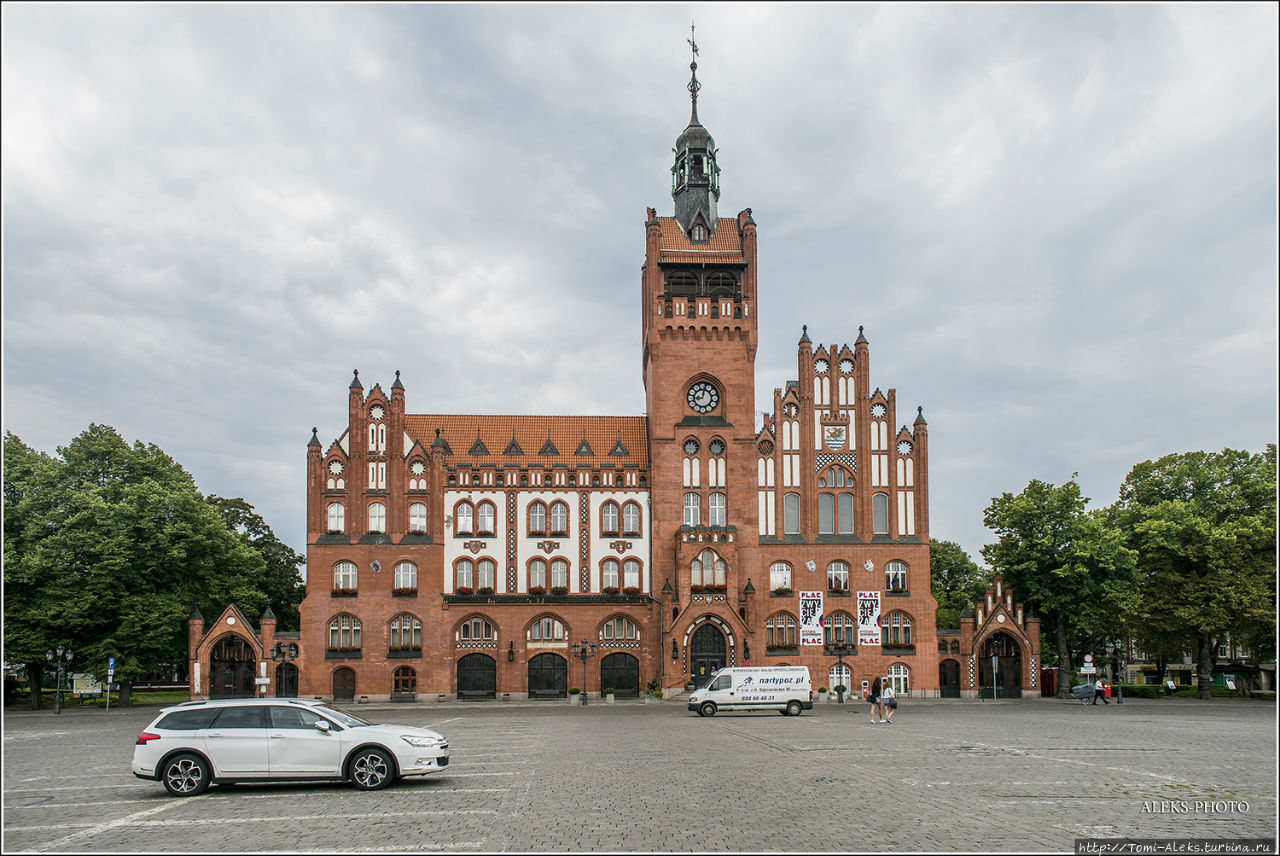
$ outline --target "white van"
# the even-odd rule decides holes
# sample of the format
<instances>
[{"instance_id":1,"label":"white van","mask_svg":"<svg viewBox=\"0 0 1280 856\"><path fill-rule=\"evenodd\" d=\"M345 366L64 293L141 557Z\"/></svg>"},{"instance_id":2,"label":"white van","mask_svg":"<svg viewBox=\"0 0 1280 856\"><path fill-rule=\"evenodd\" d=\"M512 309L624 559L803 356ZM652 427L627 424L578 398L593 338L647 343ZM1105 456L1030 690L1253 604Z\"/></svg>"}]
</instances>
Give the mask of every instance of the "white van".
<instances>
[{"instance_id":1,"label":"white van","mask_svg":"<svg viewBox=\"0 0 1280 856\"><path fill-rule=\"evenodd\" d=\"M714 674L710 682L693 692L689 697L688 708L702 716L713 716L719 709L732 710L778 710L785 715L796 715L813 707L810 673L806 666L747 667L726 667Z\"/></svg>"}]
</instances>

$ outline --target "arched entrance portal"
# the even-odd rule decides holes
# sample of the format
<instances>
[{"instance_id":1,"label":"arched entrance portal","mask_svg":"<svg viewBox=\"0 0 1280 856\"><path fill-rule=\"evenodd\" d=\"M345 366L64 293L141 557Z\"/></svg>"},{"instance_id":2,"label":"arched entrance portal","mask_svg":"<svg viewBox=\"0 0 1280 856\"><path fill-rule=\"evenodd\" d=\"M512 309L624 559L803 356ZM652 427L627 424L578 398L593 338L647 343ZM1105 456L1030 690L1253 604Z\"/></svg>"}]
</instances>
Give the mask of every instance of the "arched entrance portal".
<instances>
[{"instance_id":1,"label":"arched entrance portal","mask_svg":"<svg viewBox=\"0 0 1280 856\"><path fill-rule=\"evenodd\" d=\"M348 667L341 667L333 672L333 697L335 702L349 702L354 701L356 688L356 676L354 670Z\"/></svg>"},{"instance_id":2,"label":"arched entrance portal","mask_svg":"<svg viewBox=\"0 0 1280 856\"><path fill-rule=\"evenodd\" d=\"M949 698L957 698L961 697L960 676L960 664L955 660L947 659L939 662L939 669L940 697Z\"/></svg>"},{"instance_id":3,"label":"arched entrance portal","mask_svg":"<svg viewBox=\"0 0 1280 856\"><path fill-rule=\"evenodd\" d=\"M281 698L293 698L298 696L298 667L291 663L283 663L276 667L275 677L276 697Z\"/></svg>"},{"instance_id":4,"label":"arched entrance portal","mask_svg":"<svg viewBox=\"0 0 1280 856\"><path fill-rule=\"evenodd\" d=\"M474 653L462 657L457 663L457 695L459 699L470 698L496 698L496 662L486 654Z\"/></svg>"},{"instance_id":5,"label":"arched entrance portal","mask_svg":"<svg viewBox=\"0 0 1280 856\"><path fill-rule=\"evenodd\" d=\"M234 634L228 634L220 639L211 649L209 692L210 698L246 698L255 696L254 667L257 659L255 650L244 638Z\"/></svg>"},{"instance_id":6,"label":"arched entrance portal","mask_svg":"<svg viewBox=\"0 0 1280 856\"><path fill-rule=\"evenodd\" d=\"M601 689L614 688L615 698L639 698L639 663L635 657L621 652L616 652L603 658L600 665Z\"/></svg>"},{"instance_id":7,"label":"arched entrance portal","mask_svg":"<svg viewBox=\"0 0 1280 856\"><path fill-rule=\"evenodd\" d=\"M695 685L700 686L706 682L713 673L726 665L726 642L723 634L713 623L704 623L692 635L690 656L692 677Z\"/></svg>"},{"instance_id":8,"label":"arched entrance portal","mask_svg":"<svg viewBox=\"0 0 1280 856\"><path fill-rule=\"evenodd\" d=\"M552 653L543 653L532 658L528 665L528 690L530 698L567 698L567 663L564 658Z\"/></svg>"},{"instance_id":9,"label":"arched entrance portal","mask_svg":"<svg viewBox=\"0 0 1280 856\"><path fill-rule=\"evenodd\" d=\"M1020 698L1022 681L1021 648L1012 636L1004 632L997 632L989 637L983 644L979 658L980 685L987 697L1004 698ZM993 676L993 657L995 672Z\"/></svg>"}]
</instances>

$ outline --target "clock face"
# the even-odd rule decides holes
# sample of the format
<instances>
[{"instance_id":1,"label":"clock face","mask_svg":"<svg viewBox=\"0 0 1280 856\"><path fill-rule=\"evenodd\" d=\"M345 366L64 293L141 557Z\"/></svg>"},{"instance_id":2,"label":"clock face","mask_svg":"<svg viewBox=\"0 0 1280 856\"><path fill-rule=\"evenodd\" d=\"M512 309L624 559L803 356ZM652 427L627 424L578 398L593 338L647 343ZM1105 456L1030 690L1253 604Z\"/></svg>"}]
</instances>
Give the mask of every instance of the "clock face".
<instances>
[{"instance_id":1,"label":"clock face","mask_svg":"<svg viewBox=\"0 0 1280 856\"><path fill-rule=\"evenodd\" d=\"M886 413L886 408L882 403L878 403L871 406L871 415L876 418L883 418Z\"/></svg>"},{"instance_id":2,"label":"clock face","mask_svg":"<svg viewBox=\"0 0 1280 856\"><path fill-rule=\"evenodd\" d=\"M719 439L713 439L709 445L709 450L712 455L719 456L724 454L725 450L725 443Z\"/></svg>"},{"instance_id":3,"label":"clock face","mask_svg":"<svg viewBox=\"0 0 1280 856\"><path fill-rule=\"evenodd\" d=\"M371 419L375 421L382 419L385 413L384 408L380 405L374 405L370 410L369 414Z\"/></svg>"},{"instance_id":4,"label":"clock face","mask_svg":"<svg viewBox=\"0 0 1280 856\"><path fill-rule=\"evenodd\" d=\"M709 383L704 381L696 383L690 387L687 396L687 401L690 408L699 413L708 413L718 405L719 394L715 387Z\"/></svg>"},{"instance_id":5,"label":"clock face","mask_svg":"<svg viewBox=\"0 0 1280 856\"><path fill-rule=\"evenodd\" d=\"M794 417L798 414L798 409L796 405L792 403L788 403L783 409L784 414L789 417Z\"/></svg>"},{"instance_id":6,"label":"clock face","mask_svg":"<svg viewBox=\"0 0 1280 856\"><path fill-rule=\"evenodd\" d=\"M700 448L700 446L696 439L691 438L686 440L683 447L684 454L688 456L692 456L697 454Z\"/></svg>"},{"instance_id":7,"label":"clock face","mask_svg":"<svg viewBox=\"0 0 1280 856\"><path fill-rule=\"evenodd\" d=\"M414 461L411 465L410 469L413 475L420 476L424 474L426 468L424 462L420 461Z\"/></svg>"},{"instance_id":8,"label":"clock face","mask_svg":"<svg viewBox=\"0 0 1280 856\"><path fill-rule=\"evenodd\" d=\"M843 359L839 364L839 371L843 374L848 374L852 372L853 368L853 362L849 359Z\"/></svg>"},{"instance_id":9,"label":"clock face","mask_svg":"<svg viewBox=\"0 0 1280 856\"><path fill-rule=\"evenodd\" d=\"M825 359L819 359L815 361L814 368L816 373L821 374L825 374L829 368L829 362Z\"/></svg>"},{"instance_id":10,"label":"clock face","mask_svg":"<svg viewBox=\"0 0 1280 856\"><path fill-rule=\"evenodd\" d=\"M341 474L343 470L343 466L341 462L337 460L332 460L328 466L328 471L334 476Z\"/></svg>"},{"instance_id":11,"label":"clock face","mask_svg":"<svg viewBox=\"0 0 1280 856\"><path fill-rule=\"evenodd\" d=\"M897 448L899 454L903 456L911 455L912 445L909 441L903 440L898 443Z\"/></svg>"}]
</instances>

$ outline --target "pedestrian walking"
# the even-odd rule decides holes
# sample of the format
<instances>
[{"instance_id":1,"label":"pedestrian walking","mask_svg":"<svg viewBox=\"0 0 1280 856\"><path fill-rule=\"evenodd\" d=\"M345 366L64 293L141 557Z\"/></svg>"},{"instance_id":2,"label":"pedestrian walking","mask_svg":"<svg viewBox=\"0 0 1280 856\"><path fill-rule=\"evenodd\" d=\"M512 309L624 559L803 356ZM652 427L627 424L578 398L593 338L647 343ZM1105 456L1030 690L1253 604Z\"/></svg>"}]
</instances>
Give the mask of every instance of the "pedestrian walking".
<instances>
[{"instance_id":1,"label":"pedestrian walking","mask_svg":"<svg viewBox=\"0 0 1280 856\"><path fill-rule=\"evenodd\" d=\"M873 682L869 691L868 700L871 706L870 711L870 720L873 724L877 722L877 712L879 715L879 722L882 723L886 721L883 717L884 713L881 701L882 684L880 678L876 677Z\"/></svg>"},{"instance_id":2,"label":"pedestrian walking","mask_svg":"<svg viewBox=\"0 0 1280 856\"><path fill-rule=\"evenodd\" d=\"M891 724L893 715L897 708L897 702L891 681L886 680L883 685L881 697L884 711L885 711L885 722Z\"/></svg>"},{"instance_id":3,"label":"pedestrian walking","mask_svg":"<svg viewBox=\"0 0 1280 856\"><path fill-rule=\"evenodd\" d=\"M1100 697L1106 705L1110 705L1104 694L1104 686L1100 677L1098 677L1095 683L1094 690L1094 696L1092 704L1096 705Z\"/></svg>"}]
</instances>

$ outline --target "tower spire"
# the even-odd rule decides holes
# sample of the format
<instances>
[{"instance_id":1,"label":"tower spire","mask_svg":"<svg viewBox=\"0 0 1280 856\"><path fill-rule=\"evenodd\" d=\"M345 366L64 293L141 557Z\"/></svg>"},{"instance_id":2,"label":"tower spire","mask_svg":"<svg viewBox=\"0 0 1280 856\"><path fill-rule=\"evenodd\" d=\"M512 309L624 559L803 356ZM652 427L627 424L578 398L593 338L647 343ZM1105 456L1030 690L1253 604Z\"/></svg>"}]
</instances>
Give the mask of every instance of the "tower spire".
<instances>
[{"instance_id":1,"label":"tower spire","mask_svg":"<svg viewBox=\"0 0 1280 856\"><path fill-rule=\"evenodd\" d=\"M675 202L675 217L685 235L695 242L706 242L715 232L718 220L717 203L719 196L719 169L714 139L700 123L697 112L697 99L701 85L696 76L699 49L695 40L695 27L691 22L691 37L686 40L691 49L692 59L690 64L691 78L687 86L691 97L691 116L688 126L677 139L674 149L675 161L672 167L672 195Z\"/></svg>"},{"instance_id":2,"label":"tower spire","mask_svg":"<svg viewBox=\"0 0 1280 856\"><path fill-rule=\"evenodd\" d=\"M691 48L692 58L690 66L691 72L691 80L687 87L691 94L692 109L690 125L700 125L697 115L697 96L701 86L696 77L697 64L696 59L699 52L696 44L695 27L691 21L691 38L687 41Z\"/></svg>"}]
</instances>

